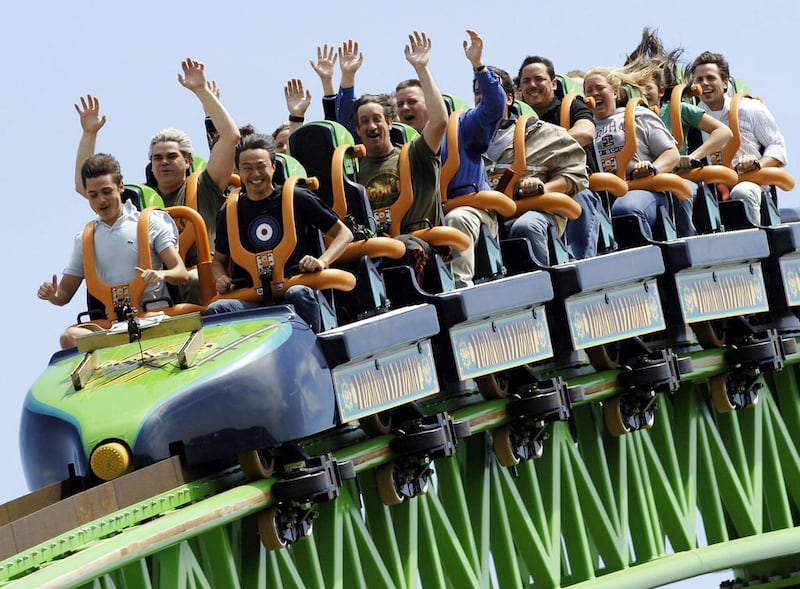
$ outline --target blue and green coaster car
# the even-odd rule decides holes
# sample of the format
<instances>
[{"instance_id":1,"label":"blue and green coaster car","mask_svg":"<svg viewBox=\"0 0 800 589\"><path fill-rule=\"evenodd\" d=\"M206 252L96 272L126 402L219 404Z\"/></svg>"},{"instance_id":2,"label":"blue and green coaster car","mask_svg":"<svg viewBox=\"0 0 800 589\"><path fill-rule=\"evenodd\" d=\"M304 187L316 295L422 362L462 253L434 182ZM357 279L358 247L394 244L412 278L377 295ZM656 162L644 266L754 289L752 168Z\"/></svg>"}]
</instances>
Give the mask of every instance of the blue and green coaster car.
<instances>
[{"instance_id":1,"label":"blue and green coaster car","mask_svg":"<svg viewBox=\"0 0 800 589\"><path fill-rule=\"evenodd\" d=\"M180 453L188 465L232 459L240 452L255 448L266 448L331 428L337 421L331 372L315 334L287 306L276 306L203 319L196 315L178 318L152 328L154 336L127 344L129 334L92 334L89 339L108 338L122 337L125 343L83 352L78 347L55 353L45 371L29 390L24 403L20 432L20 442L26 481L32 490L75 476L110 478ZM116 448L120 472L99 463L110 458L110 448ZM202 330L202 340L188 359L184 347ZM188 332L171 328L174 322L192 323ZM88 370L79 368L89 357ZM103 472L91 472L94 465Z\"/></svg>"}]
</instances>

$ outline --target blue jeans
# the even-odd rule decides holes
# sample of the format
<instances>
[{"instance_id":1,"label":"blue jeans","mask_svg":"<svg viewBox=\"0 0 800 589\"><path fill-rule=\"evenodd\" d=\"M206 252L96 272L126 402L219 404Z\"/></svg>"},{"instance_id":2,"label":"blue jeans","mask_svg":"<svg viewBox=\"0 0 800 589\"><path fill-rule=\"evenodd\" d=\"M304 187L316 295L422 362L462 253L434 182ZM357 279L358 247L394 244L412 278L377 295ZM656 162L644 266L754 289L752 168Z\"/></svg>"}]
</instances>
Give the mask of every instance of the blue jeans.
<instances>
[{"instance_id":1,"label":"blue jeans","mask_svg":"<svg viewBox=\"0 0 800 589\"><path fill-rule=\"evenodd\" d=\"M316 334L320 331L322 323L320 309L315 290L309 287L301 285L295 285L288 289L285 294L282 303L292 305L299 317L303 319ZM239 311L261 307L260 303L230 299L221 299L211 303L204 314L208 315Z\"/></svg>"},{"instance_id":2,"label":"blue jeans","mask_svg":"<svg viewBox=\"0 0 800 589\"><path fill-rule=\"evenodd\" d=\"M565 233L567 244L575 260L596 256L600 225L598 219L597 211L601 204L600 199L597 194L590 190L586 189L573 196L574 200L580 204L582 212L578 218L567 222Z\"/></svg>"},{"instance_id":3,"label":"blue jeans","mask_svg":"<svg viewBox=\"0 0 800 589\"><path fill-rule=\"evenodd\" d=\"M631 190L624 196L615 200L612 206L612 217L627 215L634 215L640 218L642 229L647 238L652 238L652 228L657 221L657 211L660 206L663 210L663 214L668 217L669 207L669 196L664 193L659 193L642 190Z\"/></svg>"},{"instance_id":4,"label":"blue jeans","mask_svg":"<svg viewBox=\"0 0 800 589\"><path fill-rule=\"evenodd\" d=\"M685 180L691 187L691 195L689 199L681 200L675 197L676 204L675 209L675 220L676 230L679 237L684 237L693 236L698 234L693 222L693 209L694 203L698 190L698 185L693 182Z\"/></svg>"},{"instance_id":5,"label":"blue jeans","mask_svg":"<svg viewBox=\"0 0 800 589\"><path fill-rule=\"evenodd\" d=\"M513 221L508 233L510 238L525 238L530 242L534 255L541 265L549 265L548 238L548 227L556 225L553 219L549 214L531 210L525 213Z\"/></svg>"}]
</instances>

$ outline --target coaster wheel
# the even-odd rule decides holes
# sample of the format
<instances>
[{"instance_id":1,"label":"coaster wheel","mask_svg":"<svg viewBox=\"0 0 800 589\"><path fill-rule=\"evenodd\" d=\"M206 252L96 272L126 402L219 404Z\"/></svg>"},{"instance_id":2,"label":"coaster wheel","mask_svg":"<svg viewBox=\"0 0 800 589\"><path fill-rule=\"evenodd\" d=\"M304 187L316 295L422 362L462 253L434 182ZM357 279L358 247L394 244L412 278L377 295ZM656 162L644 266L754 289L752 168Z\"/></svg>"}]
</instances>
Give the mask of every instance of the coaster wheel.
<instances>
[{"instance_id":1,"label":"coaster wheel","mask_svg":"<svg viewBox=\"0 0 800 589\"><path fill-rule=\"evenodd\" d=\"M669 380L672 374L671 367L668 362L658 362L637 367L627 372L622 372L618 375L617 380L620 386L632 388L649 386Z\"/></svg>"},{"instance_id":2,"label":"coaster wheel","mask_svg":"<svg viewBox=\"0 0 800 589\"><path fill-rule=\"evenodd\" d=\"M510 425L504 425L493 431L493 449L499 463L502 467L512 467L518 465L520 461L516 454L513 441L512 442L513 433Z\"/></svg>"},{"instance_id":3,"label":"coaster wheel","mask_svg":"<svg viewBox=\"0 0 800 589\"><path fill-rule=\"evenodd\" d=\"M475 379L479 391L487 400L496 399L500 399L508 397L510 393L510 380L507 374L503 373L494 373L477 377Z\"/></svg>"},{"instance_id":4,"label":"coaster wheel","mask_svg":"<svg viewBox=\"0 0 800 589\"><path fill-rule=\"evenodd\" d=\"M731 400L728 391L728 378L727 374L720 374L712 377L709 382L709 386L712 404L715 410L719 413L729 413L734 411L736 407Z\"/></svg>"},{"instance_id":5,"label":"coaster wheel","mask_svg":"<svg viewBox=\"0 0 800 589\"><path fill-rule=\"evenodd\" d=\"M728 361L733 364L759 364L767 361L771 359L775 356L775 348L770 340L748 343L727 351L725 356Z\"/></svg>"},{"instance_id":6,"label":"coaster wheel","mask_svg":"<svg viewBox=\"0 0 800 589\"><path fill-rule=\"evenodd\" d=\"M423 455L437 448L445 446L448 441L448 435L444 428L438 425L427 425L416 431L411 431L392 440L391 445L392 450L398 454L409 455Z\"/></svg>"},{"instance_id":7,"label":"coaster wheel","mask_svg":"<svg viewBox=\"0 0 800 589\"><path fill-rule=\"evenodd\" d=\"M543 419L552 415L566 410L561 396L558 391L548 391L519 399L509 402L506 408L508 415L512 417L538 417Z\"/></svg>"},{"instance_id":8,"label":"coaster wheel","mask_svg":"<svg viewBox=\"0 0 800 589\"><path fill-rule=\"evenodd\" d=\"M630 433L630 429L622 412L622 397L618 396L604 401L603 406L604 421L609 432L613 435L618 437Z\"/></svg>"},{"instance_id":9,"label":"coaster wheel","mask_svg":"<svg viewBox=\"0 0 800 589\"><path fill-rule=\"evenodd\" d=\"M609 344L587 348L585 351L592 367L599 371L617 369L620 365L620 355L618 350Z\"/></svg>"},{"instance_id":10,"label":"coaster wheel","mask_svg":"<svg viewBox=\"0 0 800 589\"><path fill-rule=\"evenodd\" d=\"M242 471L250 480L268 479L273 476L275 468L275 459L262 449L256 449L238 454L238 460Z\"/></svg>"},{"instance_id":11,"label":"coaster wheel","mask_svg":"<svg viewBox=\"0 0 800 589\"><path fill-rule=\"evenodd\" d=\"M260 538L263 545L266 550L279 550L285 547L287 543L283 536L279 527L278 520L280 513L277 506L271 506L257 515L257 525Z\"/></svg>"},{"instance_id":12,"label":"coaster wheel","mask_svg":"<svg viewBox=\"0 0 800 589\"><path fill-rule=\"evenodd\" d=\"M725 330L718 322L712 321L704 321L692 324L692 328L697 338L699 344L705 349L710 349L721 348L725 346Z\"/></svg>"},{"instance_id":13,"label":"coaster wheel","mask_svg":"<svg viewBox=\"0 0 800 589\"><path fill-rule=\"evenodd\" d=\"M298 476L293 476L276 481L272 487L272 492L275 497L279 499L313 499L318 496L327 492L331 484L327 471L320 470L315 472L305 473Z\"/></svg>"},{"instance_id":14,"label":"coaster wheel","mask_svg":"<svg viewBox=\"0 0 800 589\"><path fill-rule=\"evenodd\" d=\"M374 436L386 435L392 430L393 421L391 413L387 411L383 411L369 415L359 419L360 427L367 433Z\"/></svg>"},{"instance_id":15,"label":"coaster wheel","mask_svg":"<svg viewBox=\"0 0 800 589\"><path fill-rule=\"evenodd\" d=\"M404 497L399 493L395 479L395 473L398 467L393 463L386 463L381 465L376 469L375 474L379 498L386 505L397 505L403 502Z\"/></svg>"},{"instance_id":16,"label":"coaster wheel","mask_svg":"<svg viewBox=\"0 0 800 589\"><path fill-rule=\"evenodd\" d=\"M694 370L692 358L688 356L678 358L677 362L678 374L683 375L692 373Z\"/></svg>"}]
</instances>

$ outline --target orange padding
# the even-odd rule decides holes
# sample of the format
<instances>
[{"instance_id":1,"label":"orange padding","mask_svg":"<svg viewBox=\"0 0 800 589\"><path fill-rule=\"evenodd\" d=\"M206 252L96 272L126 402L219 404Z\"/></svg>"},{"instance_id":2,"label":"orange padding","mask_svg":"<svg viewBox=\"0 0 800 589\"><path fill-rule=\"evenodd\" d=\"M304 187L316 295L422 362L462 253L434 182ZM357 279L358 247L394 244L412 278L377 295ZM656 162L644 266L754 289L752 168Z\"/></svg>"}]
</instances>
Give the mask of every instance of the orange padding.
<instances>
[{"instance_id":1,"label":"orange padding","mask_svg":"<svg viewBox=\"0 0 800 589\"><path fill-rule=\"evenodd\" d=\"M352 273L343 270L330 268L321 271L294 275L283 282L282 292L284 293L293 286L300 285L307 286L316 290L333 289L343 291L352 291L357 281ZM234 299L258 303L262 301L262 297L257 291L255 287L239 288L229 292L217 295L213 300L228 299Z\"/></svg>"},{"instance_id":2,"label":"orange padding","mask_svg":"<svg viewBox=\"0 0 800 589\"><path fill-rule=\"evenodd\" d=\"M606 191L617 197L623 196L628 190L628 186L626 182L617 175L605 172L592 173L589 177L589 188L595 192L601 192Z\"/></svg>"},{"instance_id":3,"label":"orange padding","mask_svg":"<svg viewBox=\"0 0 800 589\"><path fill-rule=\"evenodd\" d=\"M670 173L659 173L653 176L631 180L627 182L629 190L644 190L656 192L669 192L681 200L685 200L690 198L692 192L689 184L678 175Z\"/></svg>"},{"instance_id":4,"label":"orange padding","mask_svg":"<svg viewBox=\"0 0 800 589\"><path fill-rule=\"evenodd\" d=\"M761 186L776 186L785 192L793 189L795 185L794 178L787 172L781 168L771 167L766 167L760 169L744 173L738 176L738 182L753 182Z\"/></svg>"},{"instance_id":5,"label":"orange padding","mask_svg":"<svg viewBox=\"0 0 800 589\"><path fill-rule=\"evenodd\" d=\"M363 240L350 243L344 251L337 259L337 263L348 263L356 261L365 255L370 258L377 258L384 257L394 259L400 259L405 253L405 248L404 244L395 238L378 236Z\"/></svg>"},{"instance_id":6,"label":"orange padding","mask_svg":"<svg viewBox=\"0 0 800 589\"><path fill-rule=\"evenodd\" d=\"M726 166L718 165L708 165L703 167L681 172L678 174L682 177L693 182L698 183L714 184L721 183L730 186L734 185L738 180L738 176L735 171Z\"/></svg>"},{"instance_id":7,"label":"orange padding","mask_svg":"<svg viewBox=\"0 0 800 589\"><path fill-rule=\"evenodd\" d=\"M291 287L297 285L303 285L317 290L332 289L342 291L349 291L353 290L356 284L356 278L352 273L338 269L329 268L316 272L298 274L289 278L284 281L284 293Z\"/></svg>"},{"instance_id":8,"label":"orange padding","mask_svg":"<svg viewBox=\"0 0 800 589\"><path fill-rule=\"evenodd\" d=\"M488 190L455 197L449 197L443 205L445 213L462 206L470 206L475 208L494 211L505 217L510 217L514 215L516 210L516 206L513 200L501 192Z\"/></svg>"},{"instance_id":9,"label":"orange padding","mask_svg":"<svg viewBox=\"0 0 800 589\"><path fill-rule=\"evenodd\" d=\"M569 196L565 194L556 192L547 192L541 195L523 198L516 201L516 215L520 215L525 212L532 210L542 211L561 215L571 220L577 219L581 215L582 210L579 204Z\"/></svg>"},{"instance_id":10,"label":"orange padding","mask_svg":"<svg viewBox=\"0 0 800 589\"><path fill-rule=\"evenodd\" d=\"M410 234L424 241L432 246L448 246L459 252L463 252L470 246L471 242L469 236L455 228L444 226L437 226L429 228L413 231Z\"/></svg>"}]
</instances>

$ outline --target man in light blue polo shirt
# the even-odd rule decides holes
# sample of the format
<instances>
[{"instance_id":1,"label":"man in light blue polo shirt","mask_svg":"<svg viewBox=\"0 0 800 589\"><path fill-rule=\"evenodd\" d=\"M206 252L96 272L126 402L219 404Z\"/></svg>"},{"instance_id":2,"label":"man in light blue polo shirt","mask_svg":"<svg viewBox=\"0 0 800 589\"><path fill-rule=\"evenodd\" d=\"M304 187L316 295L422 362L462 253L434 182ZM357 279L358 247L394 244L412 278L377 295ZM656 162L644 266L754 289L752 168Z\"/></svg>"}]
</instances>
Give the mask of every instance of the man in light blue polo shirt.
<instances>
[{"instance_id":1,"label":"man in light blue polo shirt","mask_svg":"<svg viewBox=\"0 0 800 589\"><path fill-rule=\"evenodd\" d=\"M119 163L114 157L106 154L97 154L87 159L81 167L82 182L92 210L98 215L93 224L95 271L100 281L111 285L129 283L139 273L147 285L139 301L134 302L141 307L143 302L167 296L167 284L184 285L188 282L188 273L178 251L178 230L170 216L165 211L152 211L149 226L149 239L153 269L139 268L138 228L140 213L129 201L123 204L121 196L124 189ZM83 252L83 230L76 235L73 251L59 283L55 274L38 288L38 297L60 307L69 303L77 291L86 275ZM74 346L76 337L91 332L91 327L72 325L60 337L62 349Z\"/></svg>"}]
</instances>

